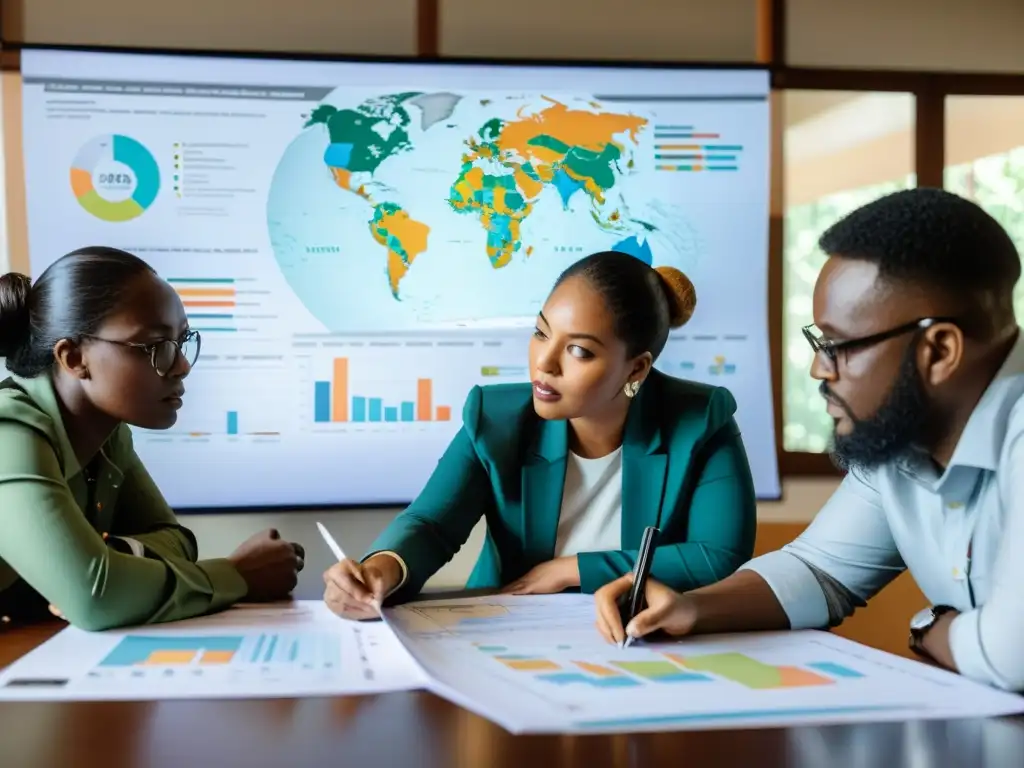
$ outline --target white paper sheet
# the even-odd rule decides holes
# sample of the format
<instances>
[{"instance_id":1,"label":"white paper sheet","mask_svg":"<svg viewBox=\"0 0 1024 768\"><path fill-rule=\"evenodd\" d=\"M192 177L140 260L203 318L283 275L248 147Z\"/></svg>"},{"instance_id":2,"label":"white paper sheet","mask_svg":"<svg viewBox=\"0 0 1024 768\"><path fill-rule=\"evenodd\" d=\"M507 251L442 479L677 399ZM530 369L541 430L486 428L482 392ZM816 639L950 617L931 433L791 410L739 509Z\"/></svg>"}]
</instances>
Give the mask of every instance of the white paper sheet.
<instances>
[{"instance_id":1,"label":"white paper sheet","mask_svg":"<svg viewBox=\"0 0 1024 768\"><path fill-rule=\"evenodd\" d=\"M471 598L413 604L386 611L389 623L432 679L432 690L514 732L594 733L773 726L868 721L995 716L1024 711L1024 698L1000 692L920 663L873 650L831 634L812 631L699 637L675 643L638 643L625 650L605 643L594 627L594 609L590 596L560 596Z\"/></svg>"},{"instance_id":2,"label":"white paper sheet","mask_svg":"<svg viewBox=\"0 0 1024 768\"><path fill-rule=\"evenodd\" d=\"M288 697L372 693L425 687L425 675L383 622L350 622L335 617L321 601L299 601L285 605L241 606L218 614L176 623L98 633L67 628L0 673L0 700L140 700L186 698Z\"/></svg>"}]
</instances>

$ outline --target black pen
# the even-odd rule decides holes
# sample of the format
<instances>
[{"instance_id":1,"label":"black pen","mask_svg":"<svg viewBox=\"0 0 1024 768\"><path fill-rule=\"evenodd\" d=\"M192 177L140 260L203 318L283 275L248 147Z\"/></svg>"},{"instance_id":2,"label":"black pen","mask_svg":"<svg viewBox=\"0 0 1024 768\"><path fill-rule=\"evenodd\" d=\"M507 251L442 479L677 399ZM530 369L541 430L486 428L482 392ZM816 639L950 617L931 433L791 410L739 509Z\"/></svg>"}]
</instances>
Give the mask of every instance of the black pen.
<instances>
[{"instance_id":1,"label":"black pen","mask_svg":"<svg viewBox=\"0 0 1024 768\"><path fill-rule=\"evenodd\" d=\"M652 562L655 540L660 532L658 528L649 525L644 531L638 555L633 571L633 583L624 601L620 602L619 609L623 628L627 627L629 622L646 607L645 591L646 583ZM627 637L622 647L628 647L634 638Z\"/></svg>"}]
</instances>

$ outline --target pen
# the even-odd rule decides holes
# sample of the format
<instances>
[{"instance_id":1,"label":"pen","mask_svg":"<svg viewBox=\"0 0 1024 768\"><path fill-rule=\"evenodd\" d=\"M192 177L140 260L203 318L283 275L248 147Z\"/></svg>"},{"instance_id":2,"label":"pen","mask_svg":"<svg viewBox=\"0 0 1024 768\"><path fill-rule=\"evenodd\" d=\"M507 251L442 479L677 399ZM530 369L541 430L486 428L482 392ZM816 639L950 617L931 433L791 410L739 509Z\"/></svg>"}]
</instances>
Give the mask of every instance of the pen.
<instances>
[{"instance_id":1,"label":"pen","mask_svg":"<svg viewBox=\"0 0 1024 768\"><path fill-rule=\"evenodd\" d=\"M332 552L339 562L347 558L346 557L340 546L321 522L317 522L316 524L322 537Z\"/></svg>"},{"instance_id":2,"label":"pen","mask_svg":"<svg viewBox=\"0 0 1024 768\"><path fill-rule=\"evenodd\" d=\"M316 525L322 537L336 558L339 562L347 558L340 546L322 523L318 521ZM374 598L371 603L380 613L381 609L380 602Z\"/></svg>"},{"instance_id":3,"label":"pen","mask_svg":"<svg viewBox=\"0 0 1024 768\"><path fill-rule=\"evenodd\" d=\"M660 532L658 528L649 525L644 531L638 555L633 571L633 582L624 602L620 602L620 614L623 628L627 627L630 621L646 607L645 593L646 583L651 565L655 540ZM633 637L627 636L622 647L629 647L633 641Z\"/></svg>"}]
</instances>

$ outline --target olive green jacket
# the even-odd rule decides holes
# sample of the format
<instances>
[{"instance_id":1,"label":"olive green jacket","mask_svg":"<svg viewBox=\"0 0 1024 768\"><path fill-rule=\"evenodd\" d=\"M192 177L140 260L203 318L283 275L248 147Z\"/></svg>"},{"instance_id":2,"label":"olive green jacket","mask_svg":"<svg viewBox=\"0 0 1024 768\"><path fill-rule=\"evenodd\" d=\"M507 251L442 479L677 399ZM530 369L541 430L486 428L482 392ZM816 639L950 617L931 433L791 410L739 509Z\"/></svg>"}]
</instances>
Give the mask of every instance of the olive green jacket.
<instances>
[{"instance_id":1,"label":"olive green jacket","mask_svg":"<svg viewBox=\"0 0 1024 768\"><path fill-rule=\"evenodd\" d=\"M0 605L5 613L30 612L24 603L45 601L57 607L72 624L88 630L183 619L226 607L246 595L247 585L232 564L224 559L197 561L198 549L194 535L180 524L135 452L129 427L120 424L85 471L72 451L50 376L29 379L13 376L0 383Z\"/></svg>"}]
</instances>

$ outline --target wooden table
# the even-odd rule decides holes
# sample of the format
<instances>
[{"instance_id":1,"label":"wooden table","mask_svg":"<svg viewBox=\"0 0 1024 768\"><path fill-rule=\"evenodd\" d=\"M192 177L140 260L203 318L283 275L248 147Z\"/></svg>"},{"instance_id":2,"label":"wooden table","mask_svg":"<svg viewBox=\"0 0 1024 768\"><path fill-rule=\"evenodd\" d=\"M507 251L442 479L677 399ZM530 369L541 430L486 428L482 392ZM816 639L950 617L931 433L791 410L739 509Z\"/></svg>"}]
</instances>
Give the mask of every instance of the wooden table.
<instances>
[{"instance_id":1,"label":"wooden table","mask_svg":"<svg viewBox=\"0 0 1024 768\"><path fill-rule=\"evenodd\" d=\"M497 726L427 692L356 697L278 700L81 703L0 703L0 765L20 768L166 766L228 767L359 766L366 768L436 767L515 768L626 766L739 766L809 768L896 766L970 768L1024 765L1024 718L954 721L936 721L867 725L602 736L513 736ZM53 622L42 625L0 628L0 669L57 632L63 624Z\"/></svg>"}]
</instances>

